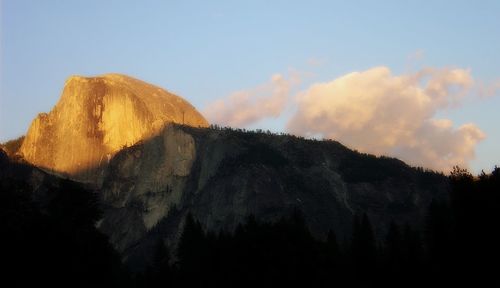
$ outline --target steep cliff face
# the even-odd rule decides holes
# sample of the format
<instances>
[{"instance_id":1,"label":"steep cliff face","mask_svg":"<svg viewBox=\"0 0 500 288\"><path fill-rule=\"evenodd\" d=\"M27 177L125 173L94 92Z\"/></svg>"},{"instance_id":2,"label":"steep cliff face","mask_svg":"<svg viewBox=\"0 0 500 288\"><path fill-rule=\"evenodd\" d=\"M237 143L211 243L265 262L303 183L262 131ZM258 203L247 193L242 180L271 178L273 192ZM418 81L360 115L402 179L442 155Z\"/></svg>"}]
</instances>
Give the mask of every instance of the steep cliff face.
<instances>
[{"instance_id":1,"label":"steep cliff face","mask_svg":"<svg viewBox=\"0 0 500 288\"><path fill-rule=\"evenodd\" d=\"M167 123L178 123L198 127L204 127L208 125L207 121L185 100L160 88L124 75L108 74L89 78L74 76L67 80L60 100L49 114L40 113L30 126L19 152L28 162L53 172L69 175L73 179L97 184L101 183L104 169L113 155L121 149L154 136Z\"/></svg>"},{"instance_id":2,"label":"steep cliff face","mask_svg":"<svg viewBox=\"0 0 500 288\"><path fill-rule=\"evenodd\" d=\"M92 78L72 77L67 81L61 99L50 113L39 115L33 122L18 152L30 163L55 173L61 173L97 188L103 209L103 216L97 226L102 232L106 233L114 246L131 266L139 269L147 265L159 239L175 245L179 237L186 214L190 212L200 221L205 229L215 231L223 230L231 231L249 215L253 215L260 221L275 221L290 214L295 209L301 210L309 227L317 237L323 237L332 228L341 240L349 238L353 216L365 212L373 223L378 237L383 237L391 220L421 225L431 199L444 197L448 183L443 175L415 169L396 159L380 158L355 152L334 141L315 141L289 136L206 128L207 121L186 101L157 87L123 75L110 74Z\"/></svg>"},{"instance_id":3,"label":"steep cliff face","mask_svg":"<svg viewBox=\"0 0 500 288\"><path fill-rule=\"evenodd\" d=\"M113 158L107 171L101 195L105 207L105 217L99 226L110 236L110 240L118 250L123 251L138 241L159 222L167 216L171 209L180 204L196 155L194 138L183 130L173 126L167 126L162 133L141 144L129 148L119 153Z\"/></svg>"},{"instance_id":4,"label":"steep cliff face","mask_svg":"<svg viewBox=\"0 0 500 288\"><path fill-rule=\"evenodd\" d=\"M341 240L349 237L353 215L367 212L380 238L385 234L391 220L401 223L421 224L431 200L444 197L448 180L442 175L415 169L396 159L380 158L355 152L334 141L318 141L299 139L295 137L212 129L196 129L183 126L172 125L165 128L159 136L121 151L112 160L104 181L102 196L106 206L105 215L100 224L100 230L108 234L115 246L132 266L143 267L159 238L174 245L178 239L186 213L190 211L202 224L205 229L215 231L223 230L232 231L251 214L261 221L275 221L290 214L296 207L304 213L308 225L317 237L324 237L330 229L334 229Z\"/></svg>"}]
</instances>

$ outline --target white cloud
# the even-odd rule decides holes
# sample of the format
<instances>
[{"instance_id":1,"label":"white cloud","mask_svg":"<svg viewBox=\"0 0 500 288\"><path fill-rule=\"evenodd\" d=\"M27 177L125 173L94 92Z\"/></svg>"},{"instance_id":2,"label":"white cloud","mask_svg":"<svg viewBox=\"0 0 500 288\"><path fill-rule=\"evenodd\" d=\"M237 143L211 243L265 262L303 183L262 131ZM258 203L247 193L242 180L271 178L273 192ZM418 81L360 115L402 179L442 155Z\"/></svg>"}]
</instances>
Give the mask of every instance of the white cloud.
<instances>
[{"instance_id":1,"label":"white cloud","mask_svg":"<svg viewBox=\"0 0 500 288\"><path fill-rule=\"evenodd\" d=\"M475 147L486 136L475 124L466 124L456 128L449 119L435 119L436 114L441 110L459 106L463 97L474 87L481 86L474 82L469 70L444 68L426 68L412 74L393 75L388 67L380 66L365 71L351 73L325 83L315 83L292 99L290 95L299 82L299 77L296 71L286 78L280 74L273 75L269 82L258 87L236 92L225 98L212 103L203 111L211 123L239 127L247 127L263 119L279 117L286 108L294 104L297 108L287 125L288 132L309 137L321 137L335 139L354 149L379 155L387 155L399 158L413 165L423 166L447 172L454 164L466 167L474 157ZM490 85L486 95L496 91L496 86Z\"/></svg>"},{"instance_id":2,"label":"white cloud","mask_svg":"<svg viewBox=\"0 0 500 288\"><path fill-rule=\"evenodd\" d=\"M299 83L299 77L297 73L291 73L290 77L286 78L279 74L273 75L268 83L255 88L236 92L224 99L219 99L212 103L204 110L204 114L211 123L239 127L244 127L257 122L265 118L277 118L289 103L290 93L291 89Z\"/></svg>"},{"instance_id":3,"label":"white cloud","mask_svg":"<svg viewBox=\"0 0 500 288\"><path fill-rule=\"evenodd\" d=\"M307 136L318 136L338 140L350 147L364 152L397 157L412 164L447 171L454 165L467 166L468 162L474 158L475 145L485 137L484 133L472 123L455 128L450 120L433 118L440 109L457 106L462 98L473 85L473 80L468 70L460 69L438 69L428 68L411 75L393 76L388 67L376 67L365 71L351 73L326 83L317 83L297 96L297 111L289 121L287 129L292 133Z\"/></svg>"}]
</instances>

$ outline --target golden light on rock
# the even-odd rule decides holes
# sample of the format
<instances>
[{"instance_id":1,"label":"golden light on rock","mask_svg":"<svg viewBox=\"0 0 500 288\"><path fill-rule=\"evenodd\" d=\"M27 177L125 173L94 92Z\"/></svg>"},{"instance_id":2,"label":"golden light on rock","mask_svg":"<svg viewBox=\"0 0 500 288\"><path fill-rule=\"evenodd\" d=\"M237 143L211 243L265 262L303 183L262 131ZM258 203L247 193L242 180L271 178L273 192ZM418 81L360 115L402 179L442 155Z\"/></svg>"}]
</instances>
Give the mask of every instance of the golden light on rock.
<instances>
[{"instance_id":1,"label":"golden light on rock","mask_svg":"<svg viewBox=\"0 0 500 288\"><path fill-rule=\"evenodd\" d=\"M60 100L50 113L39 114L33 122L20 149L20 153L28 162L56 173L68 174L73 179L87 182L98 183L102 180L103 169L111 157L120 149L156 135L168 123L175 123L198 127L205 127L209 124L200 113L189 103L180 97L158 87L124 75L116 74L107 74L97 77L87 77L73 76L67 80Z\"/></svg>"}]
</instances>

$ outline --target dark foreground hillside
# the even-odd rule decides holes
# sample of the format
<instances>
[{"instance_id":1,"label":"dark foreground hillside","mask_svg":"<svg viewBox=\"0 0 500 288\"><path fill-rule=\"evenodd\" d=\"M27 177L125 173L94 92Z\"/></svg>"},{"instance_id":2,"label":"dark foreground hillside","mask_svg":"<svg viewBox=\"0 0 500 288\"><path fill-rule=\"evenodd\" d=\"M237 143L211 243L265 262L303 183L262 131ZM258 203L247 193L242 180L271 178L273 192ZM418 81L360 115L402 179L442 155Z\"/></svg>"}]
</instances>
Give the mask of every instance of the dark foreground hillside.
<instances>
[{"instance_id":1,"label":"dark foreground hillside","mask_svg":"<svg viewBox=\"0 0 500 288\"><path fill-rule=\"evenodd\" d=\"M200 224L189 215L177 252L178 261L172 266L161 266L160 257L145 275L149 281L165 281L202 286L208 283L229 287L240 286L255 287L265 283L277 286L301 285L311 287L448 287L456 286L493 287L500 285L496 262L500 258L499 216L500 194L500 168L496 168L491 174L483 174L475 178L466 171L456 168L450 177L452 188L449 195L451 202L433 201L427 209L425 225L420 228L393 223L379 242L367 214L354 216L352 232L347 241L338 240L335 231L330 231L326 240L315 239L311 234L300 211L294 211L290 216L272 224L260 223L251 217L232 234L207 232L202 229ZM158 250L168 251L162 243L158 243Z\"/></svg>"},{"instance_id":2,"label":"dark foreground hillside","mask_svg":"<svg viewBox=\"0 0 500 288\"><path fill-rule=\"evenodd\" d=\"M81 184L55 177L28 165L11 162L0 148L0 251L1 258L0 285L4 287L49 287L53 286L80 287L89 287L99 285L115 287L125 280L127 274L123 272L119 255L115 252L107 237L95 228L95 223L101 216L97 196Z\"/></svg>"},{"instance_id":3,"label":"dark foreground hillside","mask_svg":"<svg viewBox=\"0 0 500 288\"><path fill-rule=\"evenodd\" d=\"M0 150L0 212L2 264L1 277L2 285L25 287L29 285L42 286L87 287L93 286L116 287L203 287L215 285L222 287L252 287L264 285L285 286L298 284L309 287L408 287L466 285L481 287L499 286L496 261L500 258L499 214L500 169L474 177L464 170L456 169L449 178L451 183L448 201L433 201L426 209L425 223L422 227L392 222L385 235L377 235L370 219L365 213L355 215L351 224L351 233L345 239L339 239L337 231L331 230L323 240L312 235L301 209L292 209L289 215L271 223L261 221L251 215L232 232L206 231L192 213L188 212L178 245L170 248L160 237L154 245L153 262L142 272L128 272L105 237L94 227L100 216L96 195L80 184L50 176L30 166L13 163Z\"/></svg>"}]
</instances>

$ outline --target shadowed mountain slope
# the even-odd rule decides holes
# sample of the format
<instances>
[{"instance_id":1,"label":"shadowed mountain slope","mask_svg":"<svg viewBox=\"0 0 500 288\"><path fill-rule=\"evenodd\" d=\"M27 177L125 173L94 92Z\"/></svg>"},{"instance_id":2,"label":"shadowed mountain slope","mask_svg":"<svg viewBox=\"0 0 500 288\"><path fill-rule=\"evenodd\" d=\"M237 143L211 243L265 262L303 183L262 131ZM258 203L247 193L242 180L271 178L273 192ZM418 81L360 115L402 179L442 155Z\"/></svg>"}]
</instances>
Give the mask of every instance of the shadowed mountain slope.
<instances>
[{"instance_id":1,"label":"shadowed mountain slope","mask_svg":"<svg viewBox=\"0 0 500 288\"><path fill-rule=\"evenodd\" d=\"M408 223L417 227L422 225L428 207L433 198L444 199L448 186L448 179L441 174L410 167L397 159L357 153L334 141L306 140L292 136L263 133L169 125L157 136L121 151L110 161L101 194L106 211L99 228L108 235L115 246L132 265L143 266L159 238L173 245L177 243L185 216L189 211L200 221L204 229L211 231L232 231L250 215L254 215L259 221L272 222L290 215L296 208L302 212L308 225L315 236L323 239L331 228L336 231L340 239L347 240L350 234L354 215L366 213L374 224L376 235L385 236L391 220L401 224Z\"/></svg>"},{"instance_id":2,"label":"shadowed mountain slope","mask_svg":"<svg viewBox=\"0 0 500 288\"><path fill-rule=\"evenodd\" d=\"M61 99L49 114L40 114L33 122L25 138L8 143L9 153L54 174L89 184L98 192L103 214L96 226L107 235L124 260L135 269L141 269L150 264L155 245L160 240L175 247L188 212L198 219L205 230L231 232L251 214L259 221L272 222L290 215L293 211L300 210L312 232L318 238L324 238L329 230L334 230L342 241L350 236L353 216L365 213L371 219L378 239L385 235L391 221L419 226L423 223L426 210L433 198L445 198L449 183L444 175L411 167L396 159L357 153L334 141L307 140L295 136L208 127L206 120L186 101L162 89L124 75L109 74L93 78L72 77L67 81ZM34 176L26 175L28 183Z\"/></svg>"},{"instance_id":3,"label":"shadowed mountain slope","mask_svg":"<svg viewBox=\"0 0 500 288\"><path fill-rule=\"evenodd\" d=\"M96 229L96 222L101 216L97 194L83 184L49 174L26 163L19 163L8 158L4 150L0 148L0 225L2 232L0 239L0 250L4 264L1 274L3 283L15 283L15 286L26 287L86 287L99 285L118 286L123 287L121 281L124 270L120 264L120 257L112 247L107 237Z\"/></svg>"}]
</instances>

